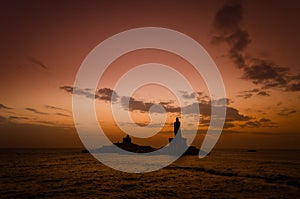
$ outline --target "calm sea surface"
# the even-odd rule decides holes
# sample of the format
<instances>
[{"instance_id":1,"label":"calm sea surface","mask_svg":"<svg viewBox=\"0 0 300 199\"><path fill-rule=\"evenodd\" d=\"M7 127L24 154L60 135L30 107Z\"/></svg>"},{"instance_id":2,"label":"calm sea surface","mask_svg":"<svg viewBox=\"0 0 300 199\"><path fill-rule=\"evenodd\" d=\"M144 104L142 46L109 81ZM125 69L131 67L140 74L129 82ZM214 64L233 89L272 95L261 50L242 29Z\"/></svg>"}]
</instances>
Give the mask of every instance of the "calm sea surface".
<instances>
[{"instance_id":1,"label":"calm sea surface","mask_svg":"<svg viewBox=\"0 0 300 199\"><path fill-rule=\"evenodd\" d=\"M255 153L250 153L245 150L225 150L215 149L210 155L201 160L196 156L187 156L181 158L171 165L163 169L151 173L137 174L125 173L111 169L97 161L90 154L80 153L80 149L0 149L0 198L126 198L300 198L300 150L259 150Z\"/></svg>"}]
</instances>

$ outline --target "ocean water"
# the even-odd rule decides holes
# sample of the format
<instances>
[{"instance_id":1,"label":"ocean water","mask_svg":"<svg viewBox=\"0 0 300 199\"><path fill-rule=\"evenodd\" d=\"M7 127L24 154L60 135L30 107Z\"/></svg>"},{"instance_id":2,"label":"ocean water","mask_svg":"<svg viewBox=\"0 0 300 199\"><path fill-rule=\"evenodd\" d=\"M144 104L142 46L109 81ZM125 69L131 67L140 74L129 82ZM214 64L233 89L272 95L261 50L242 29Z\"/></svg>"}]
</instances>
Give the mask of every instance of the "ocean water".
<instances>
[{"instance_id":1,"label":"ocean water","mask_svg":"<svg viewBox=\"0 0 300 199\"><path fill-rule=\"evenodd\" d=\"M250 153L245 150L214 149L210 156L200 159L196 156L184 156L166 168L154 172L138 174L120 172L112 169L100 163L89 154L81 153L79 149L0 149L0 198L300 198L300 150L259 150L254 153Z\"/></svg>"}]
</instances>

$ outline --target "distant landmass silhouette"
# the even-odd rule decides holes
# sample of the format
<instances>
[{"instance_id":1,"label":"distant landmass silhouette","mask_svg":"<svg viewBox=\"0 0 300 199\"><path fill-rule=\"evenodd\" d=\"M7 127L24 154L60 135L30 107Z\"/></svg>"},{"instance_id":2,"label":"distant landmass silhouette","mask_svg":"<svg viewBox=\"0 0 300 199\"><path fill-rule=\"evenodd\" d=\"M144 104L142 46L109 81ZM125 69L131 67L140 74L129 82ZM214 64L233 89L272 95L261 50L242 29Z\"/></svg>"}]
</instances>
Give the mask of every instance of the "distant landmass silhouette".
<instances>
[{"instance_id":1,"label":"distant landmass silhouette","mask_svg":"<svg viewBox=\"0 0 300 199\"><path fill-rule=\"evenodd\" d=\"M183 155L197 155L200 153L199 152L204 155L209 155L204 151L202 151L194 146L190 146L188 147L186 143L187 139L182 137L181 133L180 124L179 118L176 118L176 120L174 123L174 135L176 138L173 143L172 140L175 138L169 138L169 145L165 147L162 151L161 155L175 155L179 153L182 148L187 148ZM160 149L162 148L154 148L150 146L136 145L138 144L132 143L131 139L129 135L126 135L126 137L124 137L122 142L112 143L116 146L124 150L129 152L142 153L149 153ZM115 153L114 146L103 146L103 147L96 149L90 150L90 152ZM84 153L88 153L89 151L85 149L81 151Z\"/></svg>"}]
</instances>

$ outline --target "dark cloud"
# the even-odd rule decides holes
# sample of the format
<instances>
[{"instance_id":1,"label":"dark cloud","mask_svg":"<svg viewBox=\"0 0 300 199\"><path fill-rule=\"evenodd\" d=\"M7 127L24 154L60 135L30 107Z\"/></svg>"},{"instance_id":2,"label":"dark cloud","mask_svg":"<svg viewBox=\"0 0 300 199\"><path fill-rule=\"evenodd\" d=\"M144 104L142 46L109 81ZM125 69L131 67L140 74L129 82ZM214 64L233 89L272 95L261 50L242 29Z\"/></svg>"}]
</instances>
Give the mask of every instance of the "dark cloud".
<instances>
[{"instance_id":1,"label":"dark cloud","mask_svg":"<svg viewBox=\"0 0 300 199\"><path fill-rule=\"evenodd\" d=\"M235 125L234 124L229 122L225 122L223 128L227 129L230 128L235 127Z\"/></svg>"},{"instance_id":2,"label":"dark cloud","mask_svg":"<svg viewBox=\"0 0 300 199\"><path fill-rule=\"evenodd\" d=\"M163 106L167 106L172 104L175 102L171 100L167 101L162 101L158 103Z\"/></svg>"},{"instance_id":3,"label":"dark cloud","mask_svg":"<svg viewBox=\"0 0 300 199\"><path fill-rule=\"evenodd\" d=\"M245 51L251 42L250 34L246 30L242 28L243 16L244 9L239 1L232 1L225 4L216 14L214 20L214 34L211 40L213 44L218 44L223 41L229 45L229 56L234 62L238 68L242 69L243 73L243 79L249 80L255 84L259 84L263 89L278 88L284 91L300 91L300 74L292 76L288 74L290 68L283 66L279 66L272 62L263 59L259 59L254 57L245 57ZM238 96L247 99L253 95L248 94L250 93ZM268 96L267 93L262 93L258 95L264 96Z\"/></svg>"},{"instance_id":4,"label":"dark cloud","mask_svg":"<svg viewBox=\"0 0 300 199\"><path fill-rule=\"evenodd\" d=\"M240 3L236 1L232 1L222 7L216 14L214 21L214 30L215 34L212 39L212 43L217 44L221 42L226 42L230 47L229 54L230 58L232 58L236 64L236 65L241 68L246 66L244 57L243 52L246 48L251 42L248 32L242 29L241 25L243 18L243 8Z\"/></svg>"},{"instance_id":5,"label":"dark cloud","mask_svg":"<svg viewBox=\"0 0 300 199\"><path fill-rule=\"evenodd\" d=\"M203 92L195 92L189 93L186 91L180 91L181 95L182 93L182 98L186 99L190 99L197 98L197 100L201 103L205 103L209 101L210 97L208 96ZM232 101L228 98L223 98L219 99L210 101L214 106L222 106L229 105Z\"/></svg>"},{"instance_id":6,"label":"dark cloud","mask_svg":"<svg viewBox=\"0 0 300 199\"><path fill-rule=\"evenodd\" d=\"M186 91L180 91L181 95L182 93L182 98L187 99L192 99L196 98L197 94L194 92L190 93L190 94Z\"/></svg>"},{"instance_id":7,"label":"dark cloud","mask_svg":"<svg viewBox=\"0 0 300 199\"><path fill-rule=\"evenodd\" d=\"M197 92L197 97L198 95L197 100L200 102L205 102L209 100L211 98L203 92Z\"/></svg>"},{"instance_id":8,"label":"dark cloud","mask_svg":"<svg viewBox=\"0 0 300 199\"><path fill-rule=\"evenodd\" d=\"M31 56L27 56L27 59L32 63L38 66L43 69L48 69L48 67L43 63L39 60Z\"/></svg>"},{"instance_id":9,"label":"dark cloud","mask_svg":"<svg viewBox=\"0 0 300 199\"><path fill-rule=\"evenodd\" d=\"M92 92L92 90L88 88L81 89L70 86L62 86L59 88L69 93L79 95L84 96L88 98L96 99L106 101L110 101L114 102L118 100L119 98L118 94L116 92L109 88L103 88L99 89L96 93Z\"/></svg>"},{"instance_id":10,"label":"dark cloud","mask_svg":"<svg viewBox=\"0 0 300 199\"><path fill-rule=\"evenodd\" d=\"M276 113L280 116L289 116L289 115L297 113L297 110L292 108L283 108L285 109L281 109L279 113Z\"/></svg>"},{"instance_id":11,"label":"dark cloud","mask_svg":"<svg viewBox=\"0 0 300 199\"><path fill-rule=\"evenodd\" d=\"M257 93L260 91L259 89L255 88L250 90L244 91L243 92Z\"/></svg>"},{"instance_id":12,"label":"dark cloud","mask_svg":"<svg viewBox=\"0 0 300 199\"><path fill-rule=\"evenodd\" d=\"M37 114L43 115L47 115L49 113L42 112L37 110L33 108L24 108L27 110Z\"/></svg>"},{"instance_id":13,"label":"dark cloud","mask_svg":"<svg viewBox=\"0 0 300 199\"><path fill-rule=\"evenodd\" d=\"M241 23L243 16L243 9L241 5L237 2L234 2L232 1L222 7L216 14L214 22L215 27L219 30L220 30L227 35L227 34L231 34L233 32L238 29L238 25Z\"/></svg>"},{"instance_id":14,"label":"dark cloud","mask_svg":"<svg viewBox=\"0 0 300 199\"><path fill-rule=\"evenodd\" d=\"M194 103L183 107L182 110L182 114L198 114L198 111L196 110L199 110L201 115L206 116L210 116L211 114L211 107L210 103L206 102L207 103Z\"/></svg>"},{"instance_id":15,"label":"dark cloud","mask_svg":"<svg viewBox=\"0 0 300 199\"><path fill-rule=\"evenodd\" d=\"M300 82L296 84L292 84L288 86L287 91L300 91Z\"/></svg>"},{"instance_id":16,"label":"dark cloud","mask_svg":"<svg viewBox=\"0 0 300 199\"><path fill-rule=\"evenodd\" d=\"M257 95L262 96L269 96L271 95L267 92L265 91L261 91L257 93Z\"/></svg>"},{"instance_id":17,"label":"dark cloud","mask_svg":"<svg viewBox=\"0 0 300 199\"><path fill-rule=\"evenodd\" d=\"M98 90L98 93L97 98L101 100L107 101L111 101L113 102L117 101L119 97L117 93L113 90L109 88L102 88Z\"/></svg>"},{"instance_id":18,"label":"dark cloud","mask_svg":"<svg viewBox=\"0 0 300 199\"><path fill-rule=\"evenodd\" d=\"M217 115L211 115L211 110L212 106L213 105L208 102L206 103L195 103L191 105L185 106L182 110L183 114L196 114L197 106L199 107L200 113L202 116L207 117L212 117L216 118L219 116ZM227 105L226 110L226 121L246 121L251 119L251 117L240 114L238 110L232 107L228 107ZM214 106L216 113L222 112L222 107L220 106Z\"/></svg>"},{"instance_id":19,"label":"dark cloud","mask_svg":"<svg viewBox=\"0 0 300 199\"><path fill-rule=\"evenodd\" d=\"M286 89L288 91L300 91L300 74L296 75L288 76L287 78L289 82L289 84Z\"/></svg>"},{"instance_id":20,"label":"dark cloud","mask_svg":"<svg viewBox=\"0 0 300 199\"><path fill-rule=\"evenodd\" d=\"M258 121L260 122L271 122L271 120L269 119L263 118Z\"/></svg>"},{"instance_id":21,"label":"dark cloud","mask_svg":"<svg viewBox=\"0 0 300 199\"><path fill-rule=\"evenodd\" d=\"M270 93L266 91L255 88L256 89L253 89L239 92L242 93L238 95L235 97L240 97L246 99L250 98L256 94L258 96L270 96Z\"/></svg>"},{"instance_id":22,"label":"dark cloud","mask_svg":"<svg viewBox=\"0 0 300 199\"><path fill-rule=\"evenodd\" d=\"M120 101L123 108L127 110L128 108L130 112L131 111L139 111L143 113L144 112L149 112L149 111L152 106L152 111L155 113L164 113L164 111L157 107L154 106L158 104L153 102L145 102L141 100L138 100L134 99L136 98L123 96L122 98L121 96L121 101ZM176 107L171 105L170 106L171 102L160 102L162 103L158 103L159 104L164 108L166 112L175 113L177 113L181 111L180 107Z\"/></svg>"},{"instance_id":23,"label":"dark cloud","mask_svg":"<svg viewBox=\"0 0 300 199\"><path fill-rule=\"evenodd\" d=\"M84 96L88 98L97 98L97 94L96 96L95 93L91 92L91 89L85 88L83 89L77 88L70 86L62 86L59 88L69 93L73 94L80 95Z\"/></svg>"},{"instance_id":24,"label":"dark cloud","mask_svg":"<svg viewBox=\"0 0 300 199\"><path fill-rule=\"evenodd\" d=\"M236 108L231 107L227 107L226 114L226 121L246 121L252 119L252 117L241 114L239 112Z\"/></svg>"},{"instance_id":25,"label":"dark cloud","mask_svg":"<svg viewBox=\"0 0 300 199\"><path fill-rule=\"evenodd\" d=\"M71 86L60 86L59 88L69 93L73 93L73 87Z\"/></svg>"},{"instance_id":26,"label":"dark cloud","mask_svg":"<svg viewBox=\"0 0 300 199\"><path fill-rule=\"evenodd\" d=\"M246 99L250 98L254 95L251 93L247 93L243 94L240 94L235 97L240 97Z\"/></svg>"},{"instance_id":27,"label":"dark cloud","mask_svg":"<svg viewBox=\"0 0 300 199\"><path fill-rule=\"evenodd\" d=\"M14 109L9 107L8 107L3 104L0 104L0 109L9 109L7 110Z\"/></svg>"},{"instance_id":28,"label":"dark cloud","mask_svg":"<svg viewBox=\"0 0 300 199\"><path fill-rule=\"evenodd\" d=\"M251 128L256 128L261 126L261 123L258 121L249 121L243 124L240 124L240 127L246 128L244 127Z\"/></svg>"},{"instance_id":29,"label":"dark cloud","mask_svg":"<svg viewBox=\"0 0 300 199\"><path fill-rule=\"evenodd\" d=\"M210 101L208 101L204 103L195 103L182 107L182 109L179 107L171 105L171 102L167 103L159 103L162 105L166 112L171 113L178 113L182 112L182 114L198 114L197 110L200 110L200 114L204 117L211 117L211 109L212 105ZM221 112L224 106L227 106L226 115L226 121L230 122L235 121L246 121L252 119L251 117L240 114L238 110L232 107L227 107L228 99L219 99L221 100L216 100L216 101L213 105L216 110L216 114L217 113ZM151 106L155 105L157 103L149 102L145 102L141 100L136 100L135 98L129 97L122 97L121 100L121 104L124 109L129 109L129 111L139 111L143 113L145 112L149 112ZM155 109L155 108L151 111L158 113L163 113L165 112L160 109ZM214 115L213 117L217 118L218 116L219 115Z\"/></svg>"},{"instance_id":30,"label":"dark cloud","mask_svg":"<svg viewBox=\"0 0 300 199\"><path fill-rule=\"evenodd\" d=\"M228 105L232 102L229 98L225 98L217 99L212 100L209 102L210 97L208 96L203 92L195 92L189 93L186 91L180 91L181 95L182 93L182 98L186 99L190 99L197 98L197 100L201 103L206 103L208 102L214 105L215 106L224 106Z\"/></svg>"},{"instance_id":31,"label":"dark cloud","mask_svg":"<svg viewBox=\"0 0 300 199\"><path fill-rule=\"evenodd\" d=\"M210 101L210 103L214 106L224 106L229 105L232 101L228 98L220 98L222 99L218 99Z\"/></svg>"},{"instance_id":32,"label":"dark cloud","mask_svg":"<svg viewBox=\"0 0 300 199\"><path fill-rule=\"evenodd\" d=\"M230 104L231 100L227 98L224 98L211 101L208 100L206 95L202 92L194 93L189 94L189 93L182 91L181 92L186 99L198 96L203 98L200 102L187 105L181 108L177 106L173 105L173 101L163 101L158 103L152 102L148 102L141 100L136 99L132 97L124 96L121 97L111 89L108 88L98 89L96 97L101 100L111 100L115 101L120 98L120 103L122 107L126 110L133 111L139 111L143 113L151 111L155 113L165 113L163 112L171 113L194 114L199 114L196 110L200 110L200 114L204 117L211 117L211 109L213 105L217 113L221 112L225 106L226 108L226 122L241 121L247 121L253 118L250 117L239 113L237 109L227 106ZM59 87L69 93L74 93L74 88L70 86ZM87 89L83 91L75 93L78 94L83 95L90 98L91 93L88 94L86 93ZM213 115L214 118L218 117L218 115ZM112 98L113 95L116 98ZM161 109L163 106L164 110Z\"/></svg>"},{"instance_id":33,"label":"dark cloud","mask_svg":"<svg viewBox=\"0 0 300 199\"><path fill-rule=\"evenodd\" d=\"M263 60L256 60L254 64L251 65L243 68L244 71L243 78L249 80L250 80L255 84L261 84L264 89L272 88L276 87L280 88L284 88L288 85L287 74L287 72L290 70L286 67L281 67L274 64L274 63Z\"/></svg>"}]
</instances>

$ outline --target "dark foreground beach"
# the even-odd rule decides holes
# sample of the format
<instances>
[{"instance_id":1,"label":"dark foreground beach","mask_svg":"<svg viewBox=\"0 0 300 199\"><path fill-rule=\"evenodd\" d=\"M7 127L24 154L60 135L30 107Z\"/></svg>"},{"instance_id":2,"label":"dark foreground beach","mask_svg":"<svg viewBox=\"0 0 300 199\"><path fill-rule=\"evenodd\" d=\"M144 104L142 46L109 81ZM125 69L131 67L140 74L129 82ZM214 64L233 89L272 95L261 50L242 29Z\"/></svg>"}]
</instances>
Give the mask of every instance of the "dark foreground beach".
<instances>
[{"instance_id":1,"label":"dark foreground beach","mask_svg":"<svg viewBox=\"0 0 300 199\"><path fill-rule=\"evenodd\" d=\"M300 150L259 150L255 153L244 150L215 149L210 155L201 160L196 156L185 156L166 168L151 173L137 174L125 173L111 169L94 159L90 154L80 153L80 149L0 149L0 198L42 198L46 197L53 198L300 198Z\"/></svg>"}]
</instances>

